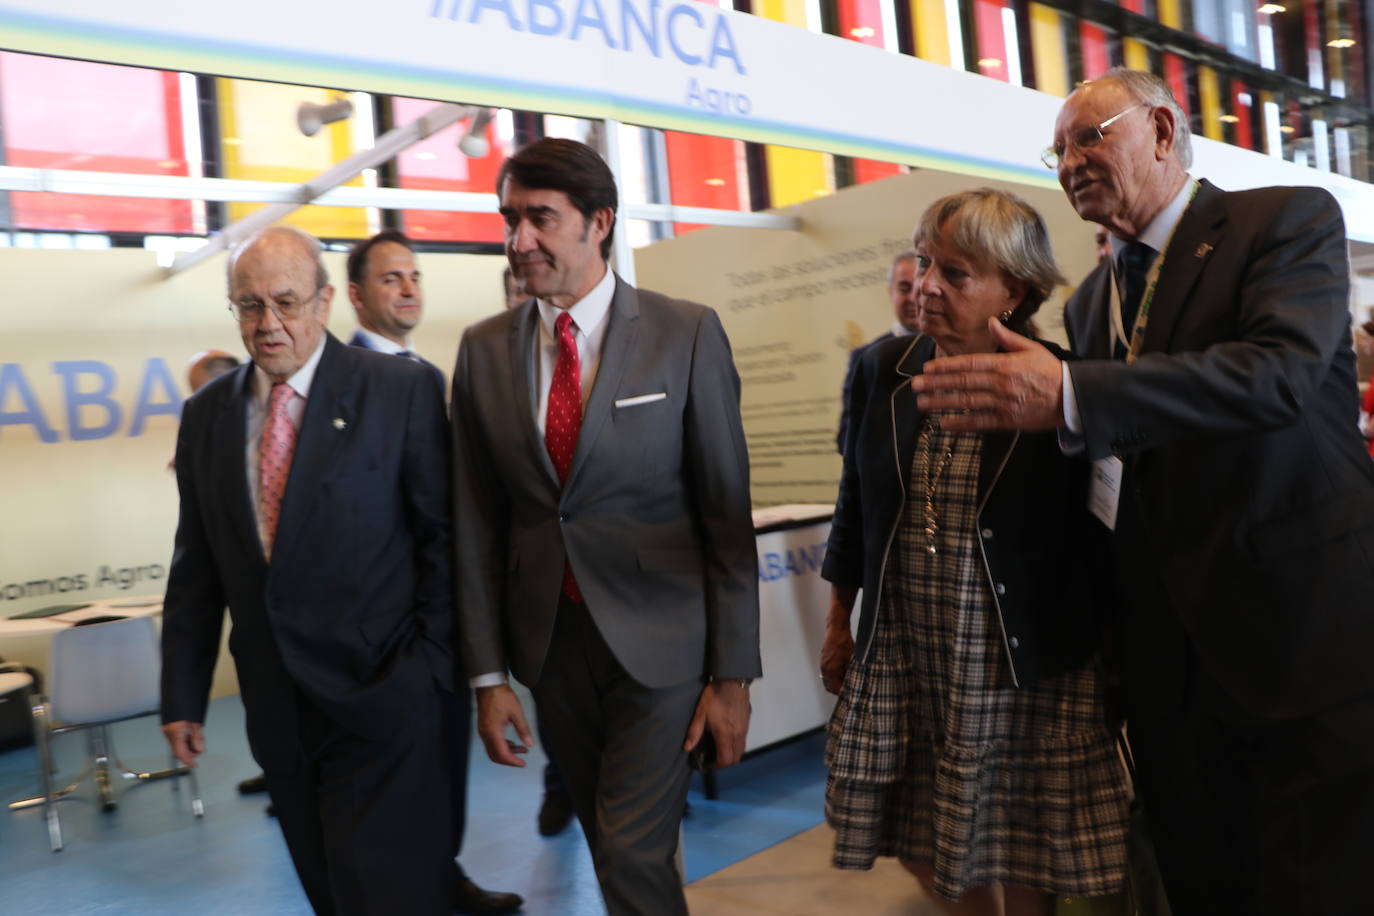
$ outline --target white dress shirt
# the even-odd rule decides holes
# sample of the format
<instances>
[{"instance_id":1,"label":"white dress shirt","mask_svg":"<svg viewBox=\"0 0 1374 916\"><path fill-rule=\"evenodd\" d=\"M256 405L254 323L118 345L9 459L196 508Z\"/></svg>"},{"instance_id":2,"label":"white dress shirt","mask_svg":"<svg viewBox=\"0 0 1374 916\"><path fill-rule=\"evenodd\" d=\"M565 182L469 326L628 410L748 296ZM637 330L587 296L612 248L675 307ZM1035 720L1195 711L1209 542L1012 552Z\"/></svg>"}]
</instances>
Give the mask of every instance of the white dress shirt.
<instances>
[{"instance_id":1,"label":"white dress shirt","mask_svg":"<svg viewBox=\"0 0 1374 916\"><path fill-rule=\"evenodd\" d=\"M608 314L615 287L614 273L607 268L604 276L586 296L567 309L571 317L580 361L580 388L582 407L586 405L599 366L608 323ZM533 389L536 394L532 407L536 424L542 437L545 431L549 395L559 355L559 344L554 330L557 317L564 311L542 300L536 300L539 318L534 343L534 364L536 372Z\"/></svg>"},{"instance_id":2,"label":"white dress shirt","mask_svg":"<svg viewBox=\"0 0 1374 916\"><path fill-rule=\"evenodd\" d=\"M1187 181L1179 192L1156 216L1144 229L1137 240L1158 253L1164 249L1185 212L1192 196L1196 180ZM1069 361L1062 361L1061 366L1063 389L1062 401L1066 428L1073 437L1081 437L1083 433ZM1128 242L1109 234L1112 256L1115 260ZM1075 453L1083 448L1081 442L1072 444L1061 437L1061 445L1067 453ZM1109 328L1109 338L1114 334ZM1109 314L1107 320L1112 320Z\"/></svg>"},{"instance_id":3,"label":"white dress shirt","mask_svg":"<svg viewBox=\"0 0 1374 916\"><path fill-rule=\"evenodd\" d=\"M571 316L580 364L581 404L585 408L600 362L608 324L608 315L615 288L615 275L607 268L603 277L587 295L566 310ZM535 373L532 403L534 418L542 439L545 430L549 396L558 359L559 345L554 328L558 315L564 311L543 300L535 300L539 319L532 344ZM470 685L473 689L504 684L507 679L503 672L488 672L470 678Z\"/></svg>"},{"instance_id":4,"label":"white dress shirt","mask_svg":"<svg viewBox=\"0 0 1374 916\"><path fill-rule=\"evenodd\" d=\"M414 354L414 350L408 335L404 344L398 344L386 337L359 325L357 329L357 334L367 341L367 348L379 352L393 355L402 353Z\"/></svg>"},{"instance_id":5,"label":"white dress shirt","mask_svg":"<svg viewBox=\"0 0 1374 916\"><path fill-rule=\"evenodd\" d=\"M260 484L259 447L273 383L264 371L255 364L249 381L249 399L246 412L246 438L245 459L251 506L259 532L262 524L259 502ZM287 412L294 426L299 431L311 385L325 346L326 338L322 335L319 345L309 359L286 382L296 394L288 403Z\"/></svg>"}]
</instances>

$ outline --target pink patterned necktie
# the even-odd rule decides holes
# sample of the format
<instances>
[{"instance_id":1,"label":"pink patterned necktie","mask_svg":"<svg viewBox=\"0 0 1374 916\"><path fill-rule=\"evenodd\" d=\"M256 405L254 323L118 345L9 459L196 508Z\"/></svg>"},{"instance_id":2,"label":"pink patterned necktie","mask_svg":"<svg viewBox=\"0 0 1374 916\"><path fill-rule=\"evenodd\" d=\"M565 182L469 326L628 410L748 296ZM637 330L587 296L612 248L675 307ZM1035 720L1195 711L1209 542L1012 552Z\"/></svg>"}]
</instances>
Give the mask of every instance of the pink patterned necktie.
<instances>
[{"instance_id":1,"label":"pink patterned necktie","mask_svg":"<svg viewBox=\"0 0 1374 916\"><path fill-rule=\"evenodd\" d=\"M272 388L259 446L259 509L260 533L265 555L270 561L274 539L280 516L281 505L296 443L297 430L288 413L288 406L295 393L287 383L275 383Z\"/></svg>"},{"instance_id":2,"label":"pink patterned necktie","mask_svg":"<svg viewBox=\"0 0 1374 916\"><path fill-rule=\"evenodd\" d=\"M566 483L572 464L582 420L580 362L570 314L565 310L558 315L555 324L555 333L559 346L559 353L549 393L545 430L546 447L561 483ZM564 595L574 603L582 603L582 596L569 564L565 558L562 587Z\"/></svg>"}]
</instances>

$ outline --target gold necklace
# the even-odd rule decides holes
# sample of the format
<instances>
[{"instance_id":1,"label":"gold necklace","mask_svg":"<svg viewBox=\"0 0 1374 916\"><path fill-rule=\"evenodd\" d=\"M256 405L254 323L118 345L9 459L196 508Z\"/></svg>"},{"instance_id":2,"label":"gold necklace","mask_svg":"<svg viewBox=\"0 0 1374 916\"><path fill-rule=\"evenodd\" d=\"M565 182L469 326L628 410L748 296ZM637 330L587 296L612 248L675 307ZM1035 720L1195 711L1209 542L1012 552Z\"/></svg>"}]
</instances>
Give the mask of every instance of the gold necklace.
<instances>
[{"instance_id":1,"label":"gold necklace","mask_svg":"<svg viewBox=\"0 0 1374 916\"><path fill-rule=\"evenodd\" d=\"M934 556L937 552L936 538L939 528L935 508L935 496L940 478L948 465L952 457L952 446L946 446L941 452L938 463L932 468L935 436L941 431L938 417L932 414L928 416L921 436L924 476L924 530L927 540L926 552Z\"/></svg>"}]
</instances>

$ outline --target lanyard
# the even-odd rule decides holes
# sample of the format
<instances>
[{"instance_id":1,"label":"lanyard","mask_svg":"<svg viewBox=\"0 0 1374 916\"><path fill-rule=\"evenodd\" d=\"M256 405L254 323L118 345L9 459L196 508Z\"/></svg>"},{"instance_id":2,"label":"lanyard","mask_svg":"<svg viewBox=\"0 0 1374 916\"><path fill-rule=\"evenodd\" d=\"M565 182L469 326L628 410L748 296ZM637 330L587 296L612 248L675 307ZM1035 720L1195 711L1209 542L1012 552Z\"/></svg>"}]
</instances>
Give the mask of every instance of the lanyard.
<instances>
[{"instance_id":1,"label":"lanyard","mask_svg":"<svg viewBox=\"0 0 1374 916\"><path fill-rule=\"evenodd\" d=\"M1111 297L1109 308L1114 342L1119 342L1127 349L1126 362L1132 364L1139 356L1143 347L1150 309L1166 256L1182 216L1174 226L1147 274L1145 287L1132 331L1128 340L1125 330L1121 309L1120 279L1117 272L1116 257L1111 258ZM1194 181L1184 211L1185 216L1200 187L1200 182Z\"/></svg>"}]
</instances>

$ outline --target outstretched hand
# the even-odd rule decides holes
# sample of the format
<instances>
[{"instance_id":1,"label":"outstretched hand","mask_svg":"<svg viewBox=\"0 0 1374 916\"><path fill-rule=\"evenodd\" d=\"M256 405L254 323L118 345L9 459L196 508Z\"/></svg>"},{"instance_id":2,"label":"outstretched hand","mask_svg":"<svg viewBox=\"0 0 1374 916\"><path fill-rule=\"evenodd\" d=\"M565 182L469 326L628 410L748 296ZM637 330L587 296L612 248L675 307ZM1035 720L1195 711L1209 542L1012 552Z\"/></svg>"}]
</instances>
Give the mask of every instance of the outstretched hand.
<instances>
[{"instance_id":1,"label":"outstretched hand","mask_svg":"<svg viewBox=\"0 0 1374 916\"><path fill-rule=\"evenodd\" d=\"M926 363L923 374L913 377L911 384L920 408L925 411L951 411L940 418L941 427L954 431L972 431L994 429L1045 430L1063 426L1062 376L1061 361L1040 343L1007 329L994 317L988 321L995 343L1006 352L968 354L934 359Z\"/></svg>"}]
</instances>

